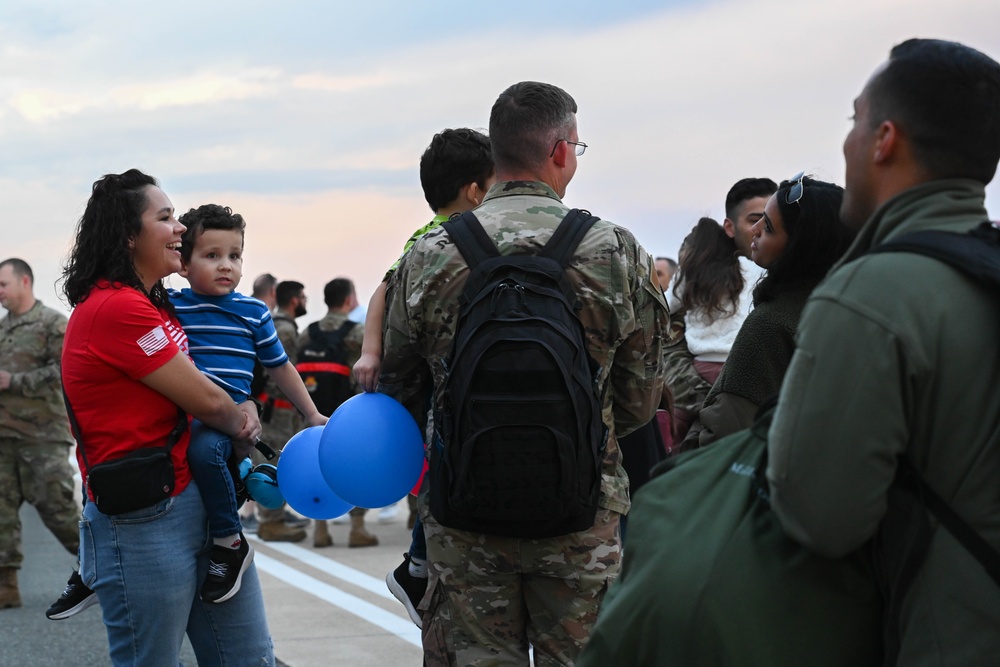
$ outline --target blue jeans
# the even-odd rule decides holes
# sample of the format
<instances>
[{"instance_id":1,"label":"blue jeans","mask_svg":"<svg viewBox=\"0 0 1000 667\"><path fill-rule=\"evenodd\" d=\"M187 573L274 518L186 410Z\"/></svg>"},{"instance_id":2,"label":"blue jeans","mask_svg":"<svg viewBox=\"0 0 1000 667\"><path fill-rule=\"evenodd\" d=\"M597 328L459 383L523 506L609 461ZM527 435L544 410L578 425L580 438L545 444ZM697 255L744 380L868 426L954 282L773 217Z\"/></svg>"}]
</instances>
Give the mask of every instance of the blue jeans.
<instances>
[{"instance_id":1,"label":"blue jeans","mask_svg":"<svg viewBox=\"0 0 1000 667\"><path fill-rule=\"evenodd\" d=\"M188 451L188 460L192 475L197 483L207 515L210 535L214 538L227 537L239 533L241 528L234 484L232 476L226 462L232 454L231 442L229 437L210 428L198 420L192 420L190 445Z\"/></svg>"},{"instance_id":2,"label":"blue jeans","mask_svg":"<svg viewBox=\"0 0 1000 667\"><path fill-rule=\"evenodd\" d=\"M205 512L196 484L192 482L182 493L150 507L113 517L102 514L94 503L87 503L80 526L81 542L81 575L83 582L97 593L108 635L112 663L116 666L177 667L183 637L186 631L201 666L274 665L273 648L266 621L262 593L255 566L251 565L244 575L239 593L220 605L202 602L198 593L206 574L211 543L207 533Z\"/></svg>"},{"instance_id":3,"label":"blue jeans","mask_svg":"<svg viewBox=\"0 0 1000 667\"><path fill-rule=\"evenodd\" d=\"M427 560L427 545L422 523L419 514L415 519L411 535L411 544L409 550L411 558L415 557L425 561Z\"/></svg>"}]
</instances>

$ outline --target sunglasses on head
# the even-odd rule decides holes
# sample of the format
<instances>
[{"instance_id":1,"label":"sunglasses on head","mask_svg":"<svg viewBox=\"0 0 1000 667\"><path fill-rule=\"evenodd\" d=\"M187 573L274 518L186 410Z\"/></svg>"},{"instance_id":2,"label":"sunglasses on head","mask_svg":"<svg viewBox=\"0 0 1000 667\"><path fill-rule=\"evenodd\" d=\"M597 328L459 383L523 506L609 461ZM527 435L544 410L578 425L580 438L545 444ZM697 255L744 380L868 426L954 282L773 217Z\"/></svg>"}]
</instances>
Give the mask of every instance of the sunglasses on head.
<instances>
[{"instance_id":1,"label":"sunglasses on head","mask_svg":"<svg viewBox=\"0 0 1000 667\"><path fill-rule=\"evenodd\" d=\"M798 173L789 180L789 182L795 182L787 192L785 198L786 204L793 204L797 203L801 200L804 193L804 185L803 181L804 177L804 171Z\"/></svg>"}]
</instances>

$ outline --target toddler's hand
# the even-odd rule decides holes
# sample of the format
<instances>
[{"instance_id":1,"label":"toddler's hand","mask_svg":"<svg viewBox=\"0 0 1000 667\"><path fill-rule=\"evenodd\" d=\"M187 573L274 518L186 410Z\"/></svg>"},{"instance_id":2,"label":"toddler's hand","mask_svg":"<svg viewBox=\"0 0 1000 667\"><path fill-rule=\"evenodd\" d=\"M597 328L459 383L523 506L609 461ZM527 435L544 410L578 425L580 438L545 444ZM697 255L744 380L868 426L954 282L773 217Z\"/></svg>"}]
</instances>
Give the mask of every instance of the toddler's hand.
<instances>
[{"instance_id":1,"label":"toddler's hand","mask_svg":"<svg viewBox=\"0 0 1000 667\"><path fill-rule=\"evenodd\" d=\"M360 387L366 392L374 392L377 388L379 376L381 368L381 360L379 356L369 353L362 353L360 358L353 368L354 375Z\"/></svg>"}]
</instances>

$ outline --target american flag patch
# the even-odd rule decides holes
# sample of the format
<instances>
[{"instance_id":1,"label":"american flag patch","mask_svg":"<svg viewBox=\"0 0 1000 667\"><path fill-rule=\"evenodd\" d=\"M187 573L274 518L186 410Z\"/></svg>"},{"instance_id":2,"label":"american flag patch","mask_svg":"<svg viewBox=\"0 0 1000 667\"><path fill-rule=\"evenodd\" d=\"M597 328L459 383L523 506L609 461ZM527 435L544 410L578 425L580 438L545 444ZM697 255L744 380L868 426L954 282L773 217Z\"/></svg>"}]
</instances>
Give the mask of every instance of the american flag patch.
<instances>
[{"instance_id":1,"label":"american flag patch","mask_svg":"<svg viewBox=\"0 0 1000 667\"><path fill-rule=\"evenodd\" d=\"M137 340L138 344L147 356L151 356L157 352L165 348L169 343L169 339L164 331L162 326L158 326Z\"/></svg>"}]
</instances>

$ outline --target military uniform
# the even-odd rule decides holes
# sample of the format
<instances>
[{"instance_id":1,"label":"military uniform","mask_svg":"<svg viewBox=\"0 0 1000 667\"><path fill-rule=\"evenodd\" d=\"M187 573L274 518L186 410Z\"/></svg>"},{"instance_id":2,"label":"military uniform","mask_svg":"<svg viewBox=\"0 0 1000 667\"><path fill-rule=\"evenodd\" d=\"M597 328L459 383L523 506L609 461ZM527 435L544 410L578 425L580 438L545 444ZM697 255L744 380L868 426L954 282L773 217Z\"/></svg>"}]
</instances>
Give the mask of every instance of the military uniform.
<instances>
[{"instance_id":1,"label":"military uniform","mask_svg":"<svg viewBox=\"0 0 1000 667\"><path fill-rule=\"evenodd\" d=\"M353 368L354 364L359 360L364 336L364 326L360 324L351 328L344 338L344 350L347 356L346 361L347 366ZM334 312L328 312L318 323L320 330L324 332L335 331L350 319L346 313ZM308 344L309 340L309 334L307 329L297 336L296 351ZM352 386L357 394L357 384L352 374L350 377Z\"/></svg>"},{"instance_id":2,"label":"military uniform","mask_svg":"<svg viewBox=\"0 0 1000 667\"><path fill-rule=\"evenodd\" d=\"M262 424L262 439L276 449L281 449L290 438L302 429L301 416L281 390L273 379L268 378L265 390L268 399L265 403L265 413L266 419ZM298 328L293 319L278 311L273 317L276 332L289 359L294 364L297 358L298 344Z\"/></svg>"},{"instance_id":3,"label":"military uniform","mask_svg":"<svg viewBox=\"0 0 1000 667\"><path fill-rule=\"evenodd\" d=\"M0 370L11 372L11 387L0 392L0 568L8 567L19 568L22 562L20 507L25 500L35 506L45 524L69 552L76 555L79 543L80 504L75 497L72 468L69 462L70 449L73 444L61 392L61 353L67 321L63 315L38 301L22 315L7 314L0 322Z\"/></svg>"},{"instance_id":4,"label":"military uniform","mask_svg":"<svg viewBox=\"0 0 1000 667\"><path fill-rule=\"evenodd\" d=\"M266 397L262 419L262 429L261 440L277 451L281 450L290 439L303 428L301 415L280 389L275 381L269 377L264 390ZM278 337L290 361L294 364L297 356L298 329L294 320L280 310L273 313L273 320ZM285 507L271 510L258 506L257 512L262 527L266 524L272 524L272 528L281 524L279 539L298 541L305 538L305 532L300 529L284 528ZM255 463L265 462L263 456L254 449L253 458ZM264 528L261 538L268 539L270 528ZM269 462L277 466L278 458Z\"/></svg>"},{"instance_id":5,"label":"military uniform","mask_svg":"<svg viewBox=\"0 0 1000 667\"><path fill-rule=\"evenodd\" d=\"M685 334L684 311L670 313L670 336L664 350L665 379L671 391L673 406L672 422L676 444L686 435L688 428L702 406L712 386L697 371L694 365L694 356L688 349Z\"/></svg>"},{"instance_id":6,"label":"military uniform","mask_svg":"<svg viewBox=\"0 0 1000 667\"><path fill-rule=\"evenodd\" d=\"M570 664L583 648L607 587L620 569L619 517L629 510L628 478L622 467L617 439L651 420L661 396L663 347L668 324L668 311L650 257L627 229L600 220L586 233L565 273L583 305L579 315L585 329L589 353L600 368L598 381L604 393L603 419L610 433L602 468L600 510L592 529L551 539L525 540L458 531L439 525L426 507L426 480L420 500L431 568L428 591L421 603L425 657L430 664L526 663L529 640L534 647L536 664ZM440 410L447 363L468 267L443 228L426 233L403 259L389 286L381 388L401 401L422 426L426 421L426 394L432 385L434 405ZM538 182L511 181L494 185L475 213L501 253L541 250L569 209L549 186Z\"/></svg>"},{"instance_id":7,"label":"military uniform","mask_svg":"<svg viewBox=\"0 0 1000 667\"><path fill-rule=\"evenodd\" d=\"M357 507L350 510L352 526L349 541L349 547L375 546L379 543L377 537L368 532L364 525L364 516L369 510ZM364 335L364 325L358 324L352 328L344 338L344 349L346 353L346 366L352 368L360 358ZM337 331L349 318L346 313L328 312L318 323L321 331L326 332ZM332 546L333 542L329 535L328 527L325 521L316 521L313 545L319 547ZM297 351L309 343L309 334L307 329L298 336ZM350 380L353 391L358 394L358 386L352 373Z\"/></svg>"}]
</instances>

